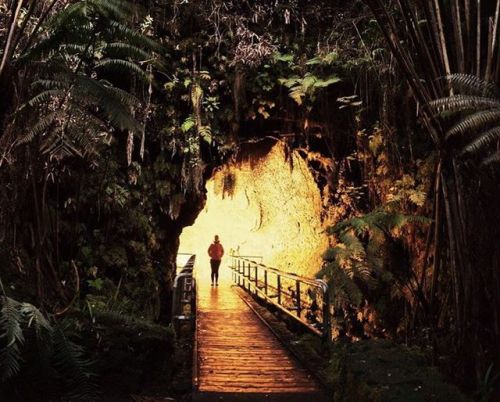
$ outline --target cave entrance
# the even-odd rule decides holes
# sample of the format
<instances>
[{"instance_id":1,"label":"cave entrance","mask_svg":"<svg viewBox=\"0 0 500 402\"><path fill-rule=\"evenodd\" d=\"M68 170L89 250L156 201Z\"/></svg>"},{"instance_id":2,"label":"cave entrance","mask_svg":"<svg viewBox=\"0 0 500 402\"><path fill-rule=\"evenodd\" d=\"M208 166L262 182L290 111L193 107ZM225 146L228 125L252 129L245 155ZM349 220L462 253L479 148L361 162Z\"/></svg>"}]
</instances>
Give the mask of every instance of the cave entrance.
<instances>
[{"instance_id":1,"label":"cave entrance","mask_svg":"<svg viewBox=\"0 0 500 402\"><path fill-rule=\"evenodd\" d=\"M207 199L206 204L193 225L184 229L181 235L179 253L192 253L197 255L195 270L199 285L210 282L210 266L207 251L215 235L218 234L226 252L220 268L220 284L230 284L231 274L227 266L231 251L243 256L261 256L263 264L306 276L315 276L321 265L321 256L328 246L328 240L325 230L325 224L321 221L322 203L320 192L306 161L295 151L289 151L284 142L274 141L270 143L257 143L242 149L237 159L219 168L207 182Z\"/></svg>"}]
</instances>

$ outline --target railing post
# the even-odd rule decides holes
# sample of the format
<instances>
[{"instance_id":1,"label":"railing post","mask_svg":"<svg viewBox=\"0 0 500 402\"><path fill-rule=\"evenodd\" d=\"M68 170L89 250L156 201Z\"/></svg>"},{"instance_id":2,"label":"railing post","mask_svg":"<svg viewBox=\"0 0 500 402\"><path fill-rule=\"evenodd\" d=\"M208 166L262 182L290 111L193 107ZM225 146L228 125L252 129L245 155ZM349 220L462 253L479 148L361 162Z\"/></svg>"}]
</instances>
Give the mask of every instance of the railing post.
<instances>
[{"instance_id":1,"label":"railing post","mask_svg":"<svg viewBox=\"0 0 500 402\"><path fill-rule=\"evenodd\" d=\"M247 266L248 273L247 276L248 281L247 282L247 291L250 292L251 290L251 263L249 262Z\"/></svg>"},{"instance_id":2,"label":"railing post","mask_svg":"<svg viewBox=\"0 0 500 402\"><path fill-rule=\"evenodd\" d=\"M258 268L257 263L254 268L255 268L255 279L254 277L255 283L255 293L257 296L258 292Z\"/></svg>"},{"instance_id":3,"label":"railing post","mask_svg":"<svg viewBox=\"0 0 500 402\"><path fill-rule=\"evenodd\" d=\"M238 258L237 269L238 267L238 286L241 286L241 270L240 268L241 262Z\"/></svg>"},{"instance_id":4,"label":"railing post","mask_svg":"<svg viewBox=\"0 0 500 402\"><path fill-rule=\"evenodd\" d=\"M243 286L246 290L246 282L247 284L246 277L246 265L247 265L245 261L243 261Z\"/></svg>"},{"instance_id":5,"label":"railing post","mask_svg":"<svg viewBox=\"0 0 500 402\"><path fill-rule=\"evenodd\" d=\"M323 297L323 335L325 343L326 344L328 345L331 340L331 332L330 311L329 290L328 289L324 290Z\"/></svg>"},{"instance_id":6,"label":"railing post","mask_svg":"<svg viewBox=\"0 0 500 402\"><path fill-rule=\"evenodd\" d=\"M266 297L268 294L268 273L266 268L264 271L264 290Z\"/></svg>"},{"instance_id":7,"label":"railing post","mask_svg":"<svg viewBox=\"0 0 500 402\"><path fill-rule=\"evenodd\" d=\"M296 300L297 316L300 317L301 311L301 305L300 286L300 281L298 280L296 280Z\"/></svg>"},{"instance_id":8,"label":"railing post","mask_svg":"<svg viewBox=\"0 0 500 402\"><path fill-rule=\"evenodd\" d=\"M281 277L278 273L277 278L277 292L278 290L277 297L277 301L280 306L281 304Z\"/></svg>"}]
</instances>

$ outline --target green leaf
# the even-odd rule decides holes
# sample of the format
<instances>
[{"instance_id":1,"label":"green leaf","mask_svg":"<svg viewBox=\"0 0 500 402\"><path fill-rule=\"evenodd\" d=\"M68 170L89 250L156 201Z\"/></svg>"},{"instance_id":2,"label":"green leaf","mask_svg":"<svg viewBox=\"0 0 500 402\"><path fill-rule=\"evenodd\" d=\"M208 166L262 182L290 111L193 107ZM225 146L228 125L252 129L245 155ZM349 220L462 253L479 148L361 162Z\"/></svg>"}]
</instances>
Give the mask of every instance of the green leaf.
<instances>
[{"instance_id":1,"label":"green leaf","mask_svg":"<svg viewBox=\"0 0 500 402\"><path fill-rule=\"evenodd\" d=\"M185 133L192 129L195 125L195 119L191 116L190 116L183 122L181 126L181 130Z\"/></svg>"},{"instance_id":2,"label":"green leaf","mask_svg":"<svg viewBox=\"0 0 500 402\"><path fill-rule=\"evenodd\" d=\"M342 80L338 77L336 76L331 76L325 80L320 79L315 83L315 87L318 88L324 88L341 81Z\"/></svg>"},{"instance_id":3,"label":"green leaf","mask_svg":"<svg viewBox=\"0 0 500 402\"><path fill-rule=\"evenodd\" d=\"M274 59L275 61L292 62L294 59L294 55L289 53L287 54L275 53L274 55Z\"/></svg>"}]
</instances>

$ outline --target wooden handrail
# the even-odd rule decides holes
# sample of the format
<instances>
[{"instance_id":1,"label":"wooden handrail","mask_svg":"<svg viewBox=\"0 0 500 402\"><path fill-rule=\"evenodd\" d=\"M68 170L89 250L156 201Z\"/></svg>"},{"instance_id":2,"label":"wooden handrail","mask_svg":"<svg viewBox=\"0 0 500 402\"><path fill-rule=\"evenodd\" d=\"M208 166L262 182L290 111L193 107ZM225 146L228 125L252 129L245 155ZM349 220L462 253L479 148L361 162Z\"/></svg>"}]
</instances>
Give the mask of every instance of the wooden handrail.
<instances>
[{"instance_id":1,"label":"wooden handrail","mask_svg":"<svg viewBox=\"0 0 500 402\"><path fill-rule=\"evenodd\" d=\"M233 273L233 281L248 292L274 306L301 324L311 332L321 336L326 340L331 340L331 328L329 294L328 286L325 281L311 278L283 271L273 267L269 267L261 263L250 259L246 256L232 255L231 266ZM317 302L317 297L310 302L303 297L309 294L311 289L321 297L321 307ZM290 286L284 284L283 280L294 283ZM271 295L270 291L275 293ZM274 279L273 284L270 282Z\"/></svg>"}]
</instances>

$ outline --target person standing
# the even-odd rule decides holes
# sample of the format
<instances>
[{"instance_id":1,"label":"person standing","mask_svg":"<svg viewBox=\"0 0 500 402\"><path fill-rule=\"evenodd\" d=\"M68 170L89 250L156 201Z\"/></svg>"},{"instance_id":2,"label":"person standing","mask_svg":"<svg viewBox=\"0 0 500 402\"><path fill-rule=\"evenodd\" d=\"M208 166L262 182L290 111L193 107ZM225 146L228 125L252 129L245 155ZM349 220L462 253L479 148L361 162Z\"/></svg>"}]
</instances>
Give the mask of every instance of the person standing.
<instances>
[{"instance_id":1,"label":"person standing","mask_svg":"<svg viewBox=\"0 0 500 402\"><path fill-rule=\"evenodd\" d=\"M211 276L212 286L218 286L219 269L223 255L224 255L224 249L222 245L219 240L219 236L215 234L214 238L214 242L209 246L208 253L210 257L211 272Z\"/></svg>"}]
</instances>

